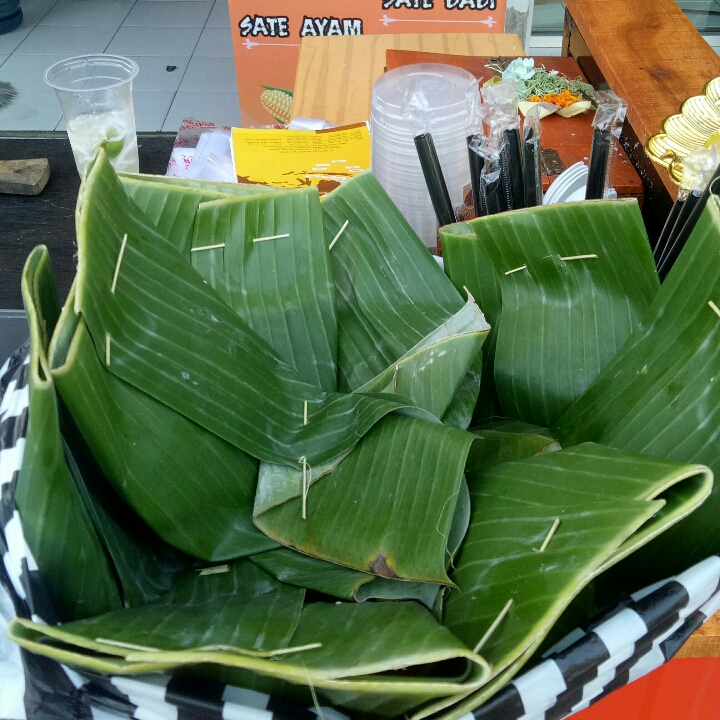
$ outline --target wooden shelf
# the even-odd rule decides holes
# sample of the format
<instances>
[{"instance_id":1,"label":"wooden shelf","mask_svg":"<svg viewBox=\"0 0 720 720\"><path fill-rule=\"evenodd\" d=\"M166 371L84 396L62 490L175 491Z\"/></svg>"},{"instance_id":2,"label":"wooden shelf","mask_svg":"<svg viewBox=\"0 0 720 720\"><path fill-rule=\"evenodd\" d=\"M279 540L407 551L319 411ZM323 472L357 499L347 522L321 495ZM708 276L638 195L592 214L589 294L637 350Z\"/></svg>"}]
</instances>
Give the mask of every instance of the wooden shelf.
<instances>
[{"instance_id":1,"label":"wooden shelf","mask_svg":"<svg viewBox=\"0 0 720 720\"><path fill-rule=\"evenodd\" d=\"M702 37L673 0L656 0L641 2L637 0L567 0L566 7L572 23L566 23L564 49L577 56L571 49L573 29L577 30L604 77L614 92L628 101L627 119L642 149L649 137L661 131L661 125L665 118L678 112L680 104L688 97L700 94L709 80L720 75L720 58ZM677 189L663 169L658 167L660 178L671 198L676 197Z\"/></svg>"}]
</instances>

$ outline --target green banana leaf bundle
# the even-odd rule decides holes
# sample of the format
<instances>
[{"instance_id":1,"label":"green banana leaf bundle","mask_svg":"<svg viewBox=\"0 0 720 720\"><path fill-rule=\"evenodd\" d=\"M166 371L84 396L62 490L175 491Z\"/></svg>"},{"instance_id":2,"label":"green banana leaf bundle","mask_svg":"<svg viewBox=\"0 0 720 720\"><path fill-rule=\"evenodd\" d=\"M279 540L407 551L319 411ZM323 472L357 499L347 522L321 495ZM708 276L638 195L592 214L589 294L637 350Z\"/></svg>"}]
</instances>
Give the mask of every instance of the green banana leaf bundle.
<instances>
[{"instance_id":1,"label":"green banana leaf bundle","mask_svg":"<svg viewBox=\"0 0 720 720\"><path fill-rule=\"evenodd\" d=\"M636 204L622 201L539 208L448 226L442 232L446 276L370 172L349 180L322 200L313 188L292 191L115 174L102 150L85 173L77 205L78 270L71 292L61 309L46 248L35 248L24 268L22 290L31 330L29 423L24 462L15 495L27 541L50 593L58 624L16 618L8 632L22 647L79 668L115 674L190 673L310 702L318 696L352 714L459 717L491 697L530 659L582 593L612 576L633 592L635 557L664 576L665 539L682 527L691 546L695 530L684 519L703 503L701 549L720 548L712 487L715 462L712 394L715 320L705 310L717 279L714 267L688 277L699 256L720 251L720 209L712 202L669 280L660 288Z\"/></svg>"}]
</instances>

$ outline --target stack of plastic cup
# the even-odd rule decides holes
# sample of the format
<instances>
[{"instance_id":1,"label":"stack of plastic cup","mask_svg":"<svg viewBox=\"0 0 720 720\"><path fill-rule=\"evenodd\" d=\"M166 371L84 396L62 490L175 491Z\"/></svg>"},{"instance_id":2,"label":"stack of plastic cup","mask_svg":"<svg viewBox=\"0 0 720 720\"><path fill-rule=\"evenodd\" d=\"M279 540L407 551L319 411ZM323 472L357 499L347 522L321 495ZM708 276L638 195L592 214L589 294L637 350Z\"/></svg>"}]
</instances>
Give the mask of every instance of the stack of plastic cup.
<instances>
[{"instance_id":1,"label":"stack of plastic cup","mask_svg":"<svg viewBox=\"0 0 720 720\"><path fill-rule=\"evenodd\" d=\"M432 135L453 206L462 206L463 188L471 182L466 138L467 92L478 93L477 82L471 74L459 68L438 64L417 64L401 67L387 72L374 83L370 120L372 139L372 171L415 231L428 247L435 248L437 243L437 223L414 143L413 131L417 129L403 113L403 102L407 91L421 90L428 104L426 117L430 125L424 130Z\"/></svg>"}]
</instances>

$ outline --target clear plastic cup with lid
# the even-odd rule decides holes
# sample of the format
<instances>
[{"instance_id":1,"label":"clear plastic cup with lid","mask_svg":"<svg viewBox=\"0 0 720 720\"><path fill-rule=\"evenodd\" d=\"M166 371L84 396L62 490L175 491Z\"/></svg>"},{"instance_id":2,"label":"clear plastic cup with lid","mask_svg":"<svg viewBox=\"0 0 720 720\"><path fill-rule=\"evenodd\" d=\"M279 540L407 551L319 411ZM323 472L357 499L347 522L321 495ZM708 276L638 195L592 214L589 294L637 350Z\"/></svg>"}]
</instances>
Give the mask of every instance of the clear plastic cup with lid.
<instances>
[{"instance_id":1,"label":"clear plastic cup with lid","mask_svg":"<svg viewBox=\"0 0 720 720\"><path fill-rule=\"evenodd\" d=\"M112 165L118 171L139 172L139 164L132 91L132 82L139 70L138 66L133 60L119 56L98 54L74 57L59 62L48 68L45 74L45 82L54 88L62 109L66 127L78 171L81 176L99 146L103 146Z\"/></svg>"}]
</instances>

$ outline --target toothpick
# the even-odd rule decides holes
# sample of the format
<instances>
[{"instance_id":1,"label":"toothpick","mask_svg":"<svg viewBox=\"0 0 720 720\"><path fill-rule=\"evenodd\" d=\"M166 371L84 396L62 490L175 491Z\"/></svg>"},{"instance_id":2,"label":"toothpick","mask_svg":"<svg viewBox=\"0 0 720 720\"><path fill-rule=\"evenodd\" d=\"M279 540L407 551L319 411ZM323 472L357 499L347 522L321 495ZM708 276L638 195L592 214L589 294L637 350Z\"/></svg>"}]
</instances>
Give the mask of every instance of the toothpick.
<instances>
[{"instance_id":1,"label":"toothpick","mask_svg":"<svg viewBox=\"0 0 720 720\"><path fill-rule=\"evenodd\" d=\"M511 598L506 604L481 639L474 648L473 652L478 653L506 616L513 604L513 599Z\"/></svg>"},{"instance_id":2,"label":"toothpick","mask_svg":"<svg viewBox=\"0 0 720 720\"><path fill-rule=\"evenodd\" d=\"M331 242L327 250L331 250L337 241L348 225L350 220L346 220L345 222L340 229Z\"/></svg>"},{"instance_id":3,"label":"toothpick","mask_svg":"<svg viewBox=\"0 0 720 720\"><path fill-rule=\"evenodd\" d=\"M321 707L319 704L316 692L314 688L313 684L309 678L307 680L311 694L316 713L319 720L326 720L325 716Z\"/></svg>"},{"instance_id":4,"label":"toothpick","mask_svg":"<svg viewBox=\"0 0 720 720\"><path fill-rule=\"evenodd\" d=\"M225 243L219 243L219 244L197 247L190 248L190 252L195 252L207 250L223 248L225 247Z\"/></svg>"},{"instance_id":5,"label":"toothpick","mask_svg":"<svg viewBox=\"0 0 720 720\"><path fill-rule=\"evenodd\" d=\"M520 271L527 269L527 265L523 265L519 267L505 272L505 276L508 276Z\"/></svg>"},{"instance_id":6,"label":"toothpick","mask_svg":"<svg viewBox=\"0 0 720 720\"><path fill-rule=\"evenodd\" d=\"M279 655L287 654L315 649L322 647L322 643L312 643L307 645L284 648L268 651L262 654L272 657ZM219 644L204 646L195 649L207 652L225 652L234 653L242 655L248 655L247 649L229 645Z\"/></svg>"},{"instance_id":7,"label":"toothpick","mask_svg":"<svg viewBox=\"0 0 720 720\"><path fill-rule=\"evenodd\" d=\"M560 523L560 519L556 518L551 527L538 552L544 552L555 533Z\"/></svg>"},{"instance_id":8,"label":"toothpick","mask_svg":"<svg viewBox=\"0 0 720 720\"><path fill-rule=\"evenodd\" d=\"M155 648L117 641L109 639L100 638L96 638L95 642L107 645L109 645L125 649L134 650L144 652L160 652L159 648Z\"/></svg>"},{"instance_id":9,"label":"toothpick","mask_svg":"<svg viewBox=\"0 0 720 720\"><path fill-rule=\"evenodd\" d=\"M392 383L392 393L396 393L397 383L397 377L399 369L399 365L396 365L394 371Z\"/></svg>"},{"instance_id":10,"label":"toothpick","mask_svg":"<svg viewBox=\"0 0 720 720\"><path fill-rule=\"evenodd\" d=\"M720 309L712 300L708 302L708 304L713 311L719 316L720 316Z\"/></svg>"},{"instance_id":11,"label":"toothpick","mask_svg":"<svg viewBox=\"0 0 720 720\"><path fill-rule=\"evenodd\" d=\"M308 404L306 400L304 402L303 420L303 424L305 427L308 423Z\"/></svg>"},{"instance_id":12,"label":"toothpick","mask_svg":"<svg viewBox=\"0 0 720 720\"><path fill-rule=\"evenodd\" d=\"M268 655L274 656L298 652L314 649L321 648L323 643L317 642L301 646L284 648L279 649L275 650L269 651Z\"/></svg>"},{"instance_id":13,"label":"toothpick","mask_svg":"<svg viewBox=\"0 0 720 720\"><path fill-rule=\"evenodd\" d=\"M300 460L302 464L303 471L302 480L302 519L305 520L306 518L307 504L307 494L308 490L307 481L307 463L306 458L304 455Z\"/></svg>"},{"instance_id":14,"label":"toothpick","mask_svg":"<svg viewBox=\"0 0 720 720\"><path fill-rule=\"evenodd\" d=\"M123 238L119 252L113 277L111 287L111 294L115 294L116 285L123 256L127 240L127 233L125 233Z\"/></svg>"},{"instance_id":15,"label":"toothpick","mask_svg":"<svg viewBox=\"0 0 720 720\"><path fill-rule=\"evenodd\" d=\"M278 235L262 237L253 239L253 243L261 242L269 240L282 239L290 236L289 232L284 234L278 234Z\"/></svg>"},{"instance_id":16,"label":"toothpick","mask_svg":"<svg viewBox=\"0 0 720 720\"><path fill-rule=\"evenodd\" d=\"M226 573L230 571L229 565L225 564L226 565L221 565L202 569L198 571L200 576L205 576L210 575L221 574Z\"/></svg>"},{"instance_id":17,"label":"toothpick","mask_svg":"<svg viewBox=\"0 0 720 720\"><path fill-rule=\"evenodd\" d=\"M568 261L588 259L598 259L598 254L586 254L584 255L571 256L563 257L559 258L564 261Z\"/></svg>"},{"instance_id":18,"label":"toothpick","mask_svg":"<svg viewBox=\"0 0 720 720\"><path fill-rule=\"evenodd\" d=\"M111 334L106 332L105 341L105 358L106 366L110 367L111 359Z\"/></svg>"}]
</instances>

